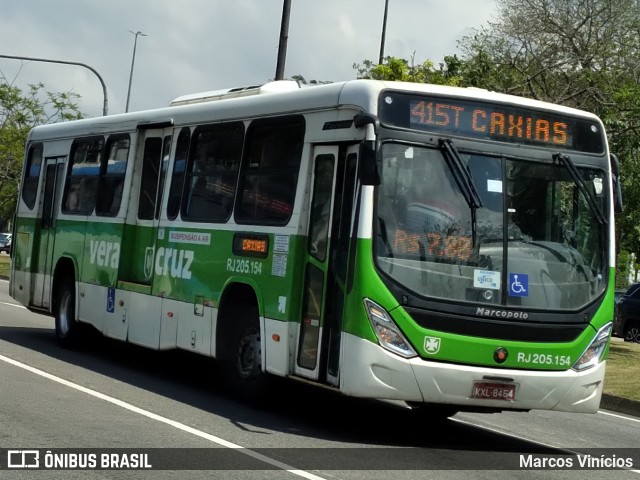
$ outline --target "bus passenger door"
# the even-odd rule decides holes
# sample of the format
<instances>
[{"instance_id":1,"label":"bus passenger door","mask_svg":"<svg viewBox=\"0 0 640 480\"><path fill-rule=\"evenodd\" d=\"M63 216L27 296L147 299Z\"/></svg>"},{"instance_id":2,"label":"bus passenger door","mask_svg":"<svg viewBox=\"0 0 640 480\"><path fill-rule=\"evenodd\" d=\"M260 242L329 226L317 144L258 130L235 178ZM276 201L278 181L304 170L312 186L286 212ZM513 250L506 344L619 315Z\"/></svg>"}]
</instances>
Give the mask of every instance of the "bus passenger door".
<instances>
[{"instance_id":1,"label":"bus passenger door","mask_svg":"<svg viewBox=\"0 0 640 480\"><path fill-rule=\"evenodd\" d=\"M339 361L344 299L347 289L347 277L350 240L355 213L354 197L358 147L320 146L314 152L312 194L307 246L307 261L305 266L301 325L295 367L296 374L336 385L339 381Z\"/></svg>"},{"instance_id":2,"label":"bus passenger door","mask_svg":"<svg viewBox=\"0 0 640 480\"><path fill-rule=\"evenodd\" d=\"M31 304L45 308L50 307L51 279L54 247L55 243L55 226L65 174L66 157L47 157L44 162L44 173L45 177L42 186L41 199L41 211L39 227L40 231L36 230L35 234L34 251L31 270L34 274L32 278L32 295Z\"/></svg>"},{"instance_id":3,"label":"bus passenger door","mask_svg":"<svg viewBox=\"0 0 640 480\"><path fill-rule=\"evenodd\" d=\"M160 298L151 295L155 269L156 245L159 233L159 218L161 198L164 184L166 168L171 142L171 129L152 128L139 130L133 176L132 186L126 220L124 227L117 287L138 294L135 301L130 302L129 309L126 314L128 322L127 338L130 342L154 348L158 348L162 302Z\"/></svg>"}]
</instances>

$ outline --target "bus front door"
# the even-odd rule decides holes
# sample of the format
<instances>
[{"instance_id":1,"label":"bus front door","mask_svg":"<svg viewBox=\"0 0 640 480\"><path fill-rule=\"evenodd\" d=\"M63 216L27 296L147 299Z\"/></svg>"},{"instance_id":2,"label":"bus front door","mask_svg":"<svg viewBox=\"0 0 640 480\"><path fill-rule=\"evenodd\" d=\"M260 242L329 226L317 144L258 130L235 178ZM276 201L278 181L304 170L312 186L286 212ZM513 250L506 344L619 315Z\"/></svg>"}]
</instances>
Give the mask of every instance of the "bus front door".
<instances>
[{"instance_id":1,"label":"bus front door","mask_svg":"<svg viewBox=\"0 0 640 480\"><path fill-rule=\"evenodd\" d=\"M356 185L357 147L319 146L314 151L313 184L307 246L307 261L305 267L301 325L296 357L295 371L298 375L335 385L339 384L339 361L344 299L348 289L347 275L352 232L355 215L354 200Z\"/></svg>"},{"instance_id":2,"label":"bus front door","mask_svg":"<svg viewBox=\"0 0 640 480\"><path fill-rule=\"evenodd\" d=\"M141 293L131 305L131 310L127 312L128 320L127 339L134 343L157 348L161 315L161 302L152 292L155 269L156 244L161 231L159 227L160 208L171 141L171 129L151 128L140 128L133 175L132 191L123 234L120 264L118 276L118 287L133 293Z\"/></svg>"},{"instance_id":3,"label":"bus front door","mask_svg":"<svg viewBox=\"0 0 640 480\"><path fill-rule=\"evenodd\" d=\"M55 226L65 174L66 157L46 157L44 163L44 180L42 184L40 221L34 236L38 241L34 241L34 251L31 269L32 274L31 283L32 298L30 304L46 308L50 307L52 266L55 241Z\"/></svg>"}]
</instances>

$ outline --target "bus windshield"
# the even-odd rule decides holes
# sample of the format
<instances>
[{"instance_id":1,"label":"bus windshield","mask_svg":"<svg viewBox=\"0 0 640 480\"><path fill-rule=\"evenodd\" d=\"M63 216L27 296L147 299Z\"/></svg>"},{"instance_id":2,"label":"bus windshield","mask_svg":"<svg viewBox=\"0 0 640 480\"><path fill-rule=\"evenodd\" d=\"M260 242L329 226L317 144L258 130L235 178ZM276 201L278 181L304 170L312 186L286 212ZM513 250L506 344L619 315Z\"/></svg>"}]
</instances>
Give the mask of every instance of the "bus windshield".
<instances>
[{"instance_id":1,"label":"bus windshield","mask_svg":"<svg viewBox=\"0 0 640 480\"><path fill-rule=\"evenodd\" d=\"M560 162L537 162L527 158L509 159L497 155L456 152L469 175L481 202L469 202L464 187L447 158L445 149L386 142L381 147L382 162L381 181L377 196L377 236L374 249L378 267L391 280L423 298L558 310L577 310L605 292L607 267L606 225L594 213L594 207L607 212L606 171L593 168L577 167L578 179Z\"/></svg>"}]
</instances>

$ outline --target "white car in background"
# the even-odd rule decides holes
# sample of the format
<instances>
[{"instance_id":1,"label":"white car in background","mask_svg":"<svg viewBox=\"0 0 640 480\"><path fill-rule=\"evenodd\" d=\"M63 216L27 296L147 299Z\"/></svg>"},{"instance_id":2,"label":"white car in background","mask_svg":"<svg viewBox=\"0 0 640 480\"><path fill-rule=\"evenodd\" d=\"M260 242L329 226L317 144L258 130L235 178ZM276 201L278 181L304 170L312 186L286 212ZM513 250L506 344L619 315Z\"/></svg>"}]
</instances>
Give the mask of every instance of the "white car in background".
<instances>
[{"instance_id":1,"label":"white car in background","mask_svg":"<svg viewBox=\"0 0 640 480\"><path fill-rule=\"evenodd\" d=\"M4 252L8 254L10 253L11 249L12 238L12 234L10 233L0 233L0 252Z\"/></svg>"}]
</instances>

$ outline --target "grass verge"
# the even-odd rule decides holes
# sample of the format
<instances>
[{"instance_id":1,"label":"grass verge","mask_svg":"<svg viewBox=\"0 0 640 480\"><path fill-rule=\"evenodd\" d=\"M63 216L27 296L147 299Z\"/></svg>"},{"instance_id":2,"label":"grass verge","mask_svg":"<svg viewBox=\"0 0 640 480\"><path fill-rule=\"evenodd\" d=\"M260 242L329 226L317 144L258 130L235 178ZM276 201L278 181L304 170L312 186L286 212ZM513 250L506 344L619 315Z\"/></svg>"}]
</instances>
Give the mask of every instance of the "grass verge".
<instances>
[{"instance_id":1,"label":"grass verge","mask_svg":"<svg viewBox=\"0 0 640 480\"><path fill-rule=\"evenodd\" d=\"M9 276L10 268L10 256L6 254L2 253L0 253L0 277L5 277L5 278Z\"/></svg>"},{"instance_id":2,"label":"grass verge","mask_svg":"<svg viewBox=\"0 0 640 480\"><path fill-rule=\"evenodd\" d=\"M636 343L627 343L615 338L610 347L605 378L604 392L608 394L617 396L633 400L640 401L640 344ZM5 254L0 254L0 277L8 278L10 269L10 256Z\"/></svg>"},{"instance_id":3,"label":"grass verge","mask_svg":"<svg viewBox=\"0 0 640 480\"><path fill-rule=\"evenodd\" d=\"M623 342L619 339L613 339L610 347L605 376L604 393L613 395L633 400L640 401L640 343L631 343Z\"/></svg>"}]
</instances>

